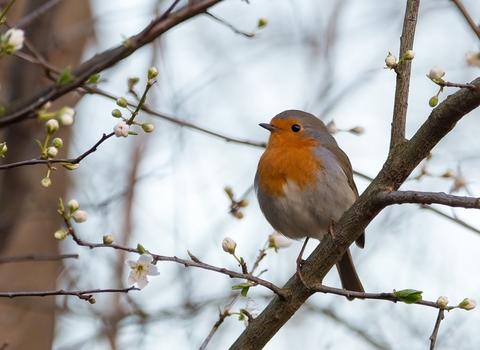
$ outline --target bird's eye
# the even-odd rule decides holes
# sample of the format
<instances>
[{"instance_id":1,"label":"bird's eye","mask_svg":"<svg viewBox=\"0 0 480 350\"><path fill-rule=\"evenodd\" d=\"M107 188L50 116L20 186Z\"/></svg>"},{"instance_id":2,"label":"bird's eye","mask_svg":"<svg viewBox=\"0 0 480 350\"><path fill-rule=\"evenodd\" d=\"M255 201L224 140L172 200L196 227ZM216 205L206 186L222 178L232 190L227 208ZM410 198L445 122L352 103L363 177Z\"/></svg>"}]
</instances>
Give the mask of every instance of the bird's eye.
<instances>
[{"instance_id":1,"label":"bird's eye","mask_svg":"<svg viewBox=\"0 0 480 350\"><path fill-rule=\"evenodd\" d=\"M299 132L301 130L301 126L297 124L293 124L291 127L291 130L294 132Z\"/></svg>"}]
</instances>

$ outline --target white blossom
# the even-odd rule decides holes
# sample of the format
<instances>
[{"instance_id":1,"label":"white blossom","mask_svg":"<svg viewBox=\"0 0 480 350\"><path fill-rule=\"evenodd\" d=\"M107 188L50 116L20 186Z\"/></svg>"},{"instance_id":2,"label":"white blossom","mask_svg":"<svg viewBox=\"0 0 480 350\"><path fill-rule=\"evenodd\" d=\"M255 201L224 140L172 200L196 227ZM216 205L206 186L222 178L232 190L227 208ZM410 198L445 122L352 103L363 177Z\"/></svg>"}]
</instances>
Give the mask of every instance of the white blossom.
<instances>
[{"instance_id":1,"label":"white blossom","mask_svg":"<svg viewBox=\"0 0 480 350\"><path fill-rule=\"evenodd\" d=\"M15 51L19 50L23 47L24 39L24 31L20 29L10 28L1 38L2 46L6 49L8 50L12 50L12 54Z\"/></svg>"},{"instance_id":2,"label":"white blossom","mask_svg":"<svg viewBox=\"0 0 480 350\"><path fill-rule=\"evenodd\" d=\"M74 123L75 119L74 119L76 112L73 108L68 107L64 107L58 112L57 117L61 124L61 125L66 126L72 125Z\"/></svg>"},{"instance_id":3,"label":"white blossom","mask_svg":"<svg viewBox=\"0 0 480 350\"><path fill-rule=\"evenodd\" d=\"M77 223L82 223L86 221L88 217L88 213L82 210L76 210L72 215L73 220Z\"/></svg>"},{"instance_id":4,"label":"white blossom","mask_svg":"<svg viewBox=\"0 0 480 350\"><path fill-rule=\"evenodd\" d=\"M445 74L445 73L442 67L438 66L434 66L430 71L429 73L429 77L434 80L437 80L442 78Z\"/></svg>"},{"instance_id":5,"label":"white blossom","mask_svg":"<svg viewBox=\"0 0 480 350\"><path fill-rule=\"evenodd\" d=\"M124 122L119 122L118 125L117 123L113 129L114 132L116 137L127 137L129 132L129 125Z\"/></svg>"},{"instance_id":6,"label":"white blossom","mask_svg":"<svg viewBox=\"0 0 480 350\"><path fill-rule=\"evenodd\" d=\"M269 247L273 247L276 250L283 248L289 247L292 243L292 240L288 238L276 231L275 231L270 235L269 236Z\"/></svg>"},{"instance_id":7,"label":"white blossom","mask_svg":"<svg viewBox=\"0 0 480 350\"><path fill-rule=\"evenodd\" d=\"M137 261L129 260L125 262L131 269L131 270L127 279L127 283L130 285L137 284L138 288L142 289L147 286L149 282L146 276L156 276L160 274L157 267L150 263L153 261L153 257L148 254L142 254Z\"/></svg>"}]
</instances>

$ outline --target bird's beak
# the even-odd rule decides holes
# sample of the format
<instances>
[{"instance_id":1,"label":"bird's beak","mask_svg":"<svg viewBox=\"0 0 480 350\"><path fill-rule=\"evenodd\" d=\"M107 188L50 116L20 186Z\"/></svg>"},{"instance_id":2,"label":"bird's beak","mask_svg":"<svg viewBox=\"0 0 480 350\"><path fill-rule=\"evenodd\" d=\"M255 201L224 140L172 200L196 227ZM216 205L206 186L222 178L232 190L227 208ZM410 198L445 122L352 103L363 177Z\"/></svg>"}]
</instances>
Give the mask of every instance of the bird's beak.
<instances>
[{"instance_id":1,"label":"bird's beak","mask_svg":"<svg viewBox=\"0 0 480 350\"><path fill-rule=\"evenodd\" d=\"M279 130L279 128L271 124L267 123L260 123L259 126L260 126L271 132L273 132Z\"/></svg>"}]
</instances>

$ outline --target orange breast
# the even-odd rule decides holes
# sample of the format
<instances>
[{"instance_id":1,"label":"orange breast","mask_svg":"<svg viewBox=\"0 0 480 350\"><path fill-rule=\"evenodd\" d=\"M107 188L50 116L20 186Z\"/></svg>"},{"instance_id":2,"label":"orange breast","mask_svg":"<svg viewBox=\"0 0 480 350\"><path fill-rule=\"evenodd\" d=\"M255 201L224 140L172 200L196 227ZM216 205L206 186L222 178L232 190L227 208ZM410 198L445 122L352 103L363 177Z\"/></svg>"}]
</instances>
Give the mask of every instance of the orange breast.
<instances>
[{"instance_id":1,"label":"orange breast","mask_svg":"<svg viewBox=\"0 0 480 350\"><path fill-rule=\"evenodd\" d=\"M284 189L288 180L296 184L301 190L307 186L315 184L317 171L323 166L321 160L314 156L314 147L320 145L319 141L313 139L285 137L284 135L272 133L267 147L259 162L258 169L258 184L266 194L270 195L285 196Z\"/></svg>"}]
</instances>

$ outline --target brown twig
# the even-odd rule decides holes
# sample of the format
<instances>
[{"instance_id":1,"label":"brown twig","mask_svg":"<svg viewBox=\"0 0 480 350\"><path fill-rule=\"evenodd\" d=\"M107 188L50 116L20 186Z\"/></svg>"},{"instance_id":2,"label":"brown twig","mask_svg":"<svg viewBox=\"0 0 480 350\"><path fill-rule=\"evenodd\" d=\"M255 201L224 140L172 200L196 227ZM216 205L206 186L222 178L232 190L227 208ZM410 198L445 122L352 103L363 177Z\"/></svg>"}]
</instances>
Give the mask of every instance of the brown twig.
<instances>
[{"instance_id":1,"label":"brown twig","mask_svg":"<svg viewBox=\"0 0 480 350\"><path fill-rule=\"evenodd\" d=\"M438 334L441 322L444 318L445 317L443 309L439 309L438 315L436 321L433 332L429 339L430 339L430 350L434 350L436 341Z\"/></svg>"},{"instance_id":2,"label":"brown twig","mask_svg":"<svg viewBox=\"0 0 480 350\"><path fill-rule=\"evenodd\" d=\"M229 310L225 309L223 313L219 310L219 318L213 326L210 332L199 348L199 350L205 350L208 344L213 337L214 335L226 318L230 316Z\"/></svg>"},{"instance_id":3,"label":"brown twig","mask_svg":"<svg viewBox=\"0 0 480 350\"><path fill-rule=\"evenodd\" d=\"M411 69L411 61L405 60L399 66L395 68L396 76L396 85L393 116L391 132L390 153L392 152L395 147L405 141L406 120L408 105L408 99ZM403 30L400 41L400 48L399 57L403 56L407 50L412 50L413 48L415 32L417 21L420 0L408 0L407 2L403 26Z\"/></svg>"},{"instance_id":4,"label":"brown twig","mask_svg":"<svg viewBox=\"0 0 480 350\"><path fill-rule=\"evenodd\" d=\"M195 267L223 274L233 278L245 279L252 282L255 285L261 285L271 290L281 298L287 298L288 296L282 289L272 283L257 277L249 273L241 273L207 264L200 261L197 257L196 261L192 260L187 260L176 257L164 256L150 253L155 261L165 261L174 262L185 266L186 267ZM92 243L84 241L78 237L69 220L64 219L65 224L67 225L69 234L76 243L80 246L85 246L91 249L98 248L109 248L140 254L138 249L126 247L114 244Z\"/></svg>"},{"instance_id":5,"label":"brown twig","mask_svg":"<svg viewBox=\"0 0 480 350\"><path fill-rule=\"evenodd\" d=\"M66 295L76 296L84 300L92 300L91 297L92 294L107 293L127 293L131 291L136 291L141 289L134 287L119 289L98 289L82 291L66 291L62 290L52 291L30 292L0 292L0 298L31 297L59 296Z\"/></svg>"},{"instance_id":6,"label":"brown twig","mask_svg":"<svg viewBox=\"0 0 480 350\"><path fill-rule=\"evenodd\" d=\"M187 5L176 11L156 19L138 34L127 39L121 45L98 54L85 62L71 72L73 79L71 82L61 85L54 83L39 89L35 93L9 105L6 109L5 114L0 120L0 128L29 119L35 118L35 111L48 101L53 101L71 91L81 86L87 81L89 77L110 67L129 56L137 50L151 42L173 27L199 14L203 13L210 8L223 0L202 0L191 5Z\"/></svg>"},{"instance_id":7,"label":"brown twig","mask_svg":"<svg viewBox=\"0 0 480 350\"><path fill-rule=\"evenodd\" d=\"M459 207L473 209L480 209L480 198L461 196L457 196L440 192L403 191L383 191L375 194L375 200L376 200L385 205L412 203L423 204L437 204L446 205L452 207Z\"/></svg>"},{"instance_id":8,"label":"brown twig","mask_svg":"<svg viewBox=\"0 0 480 350\"><path fill-rule=\"evenodd\" d=\"M45 164L49 166L56 163L63 163L78 164L86 157L97 150L98 146L114 135L113 132L107 135L104 133L100 140L95 143L92 147L78 157L69 159L34 159L17 162L8 164L0 165L0 170L10 169L23 166L39 164Z\"/></svg>"},{"instance_id":9,"label":"brown twig","mask_svg":"<svg viewBox=\"0 0 480 350\"><path fill-rule=\"evenodd\" d=\"M456 6L460 11L471 28L480 40L480 28L474 21L470 15L461 1L462 0L451 0Z\"/></svg>"},{"instance_id":10,"label":"brown twig","mask_svg":"<svg viewBox=\"0 0 480 350\"><path fill-rule=\"evenodd\" d=\"M5 263L23 262L28 261L55 261L72 258L76 259L80 256L77 254L70 254L48 255L41 255L29 254L31 255L13 256L8 256L0 257L0 264Z\"/></svg>"},{"instance_id":11,"label":"brown twig","mask_svg":"<svg viewBox=\"0 0 480 350\"><path fill-rule=\"evenodd\" d=\"M461 88L476 89L476 86L475 86L471 84L454 83L441 80L443 81L438 82L434 82L438 85L442 87L454 87Z\"/></svg>"},{"instance_id":12,"label":"brown twig","mask_svg":"<svg viewBox=\"0 0 480 350\"><path fill-rule=\"evenodd\" d=\"M237 34L244 36L248 38L253 38L257 36L255 33L249 33L239 30L229 23L217 17L210 13L211 12L206 11L205 14L209 17L225 26L229 28Z\"/></svg>"}]
</instances>

